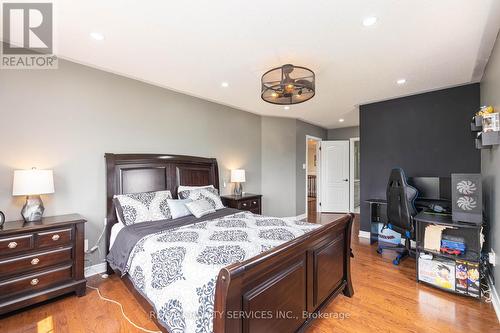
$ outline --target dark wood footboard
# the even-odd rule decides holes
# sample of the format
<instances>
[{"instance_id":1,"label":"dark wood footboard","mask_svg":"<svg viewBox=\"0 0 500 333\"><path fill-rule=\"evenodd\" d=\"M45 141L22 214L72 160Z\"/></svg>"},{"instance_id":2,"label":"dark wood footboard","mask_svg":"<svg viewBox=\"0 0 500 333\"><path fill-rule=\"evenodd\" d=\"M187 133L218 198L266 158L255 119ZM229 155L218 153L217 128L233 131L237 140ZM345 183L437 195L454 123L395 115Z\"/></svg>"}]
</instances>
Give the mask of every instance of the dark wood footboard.
<instances>
[{"instance_id":1,"label":"dark wood footboard","mask_svg":"<svg viewBox=\"0 0 500 333\"><path fill-rule=\"evenodd\" d=\"M350 245L353 214L349 214L305 235L265 253L241 263L231 265L221 270L218 277L215 296L214 333L294 332L303 330L309 323L317 312L341 292L350 297L354 294L350 274L350 261L351 249Z\"/></svg>"}]
</instances>

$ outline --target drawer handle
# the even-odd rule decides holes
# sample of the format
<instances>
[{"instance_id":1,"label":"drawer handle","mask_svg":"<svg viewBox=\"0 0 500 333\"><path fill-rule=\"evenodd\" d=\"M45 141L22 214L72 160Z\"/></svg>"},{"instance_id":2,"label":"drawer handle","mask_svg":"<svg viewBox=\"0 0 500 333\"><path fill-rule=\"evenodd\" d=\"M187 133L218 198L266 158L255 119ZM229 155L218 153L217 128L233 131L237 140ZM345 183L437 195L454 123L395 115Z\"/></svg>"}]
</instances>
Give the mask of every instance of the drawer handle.
<instances>
[{"instance_id":1,"label":"drawer handle","mask_svg":"<svg viewBox=\"0 0 500 333\"><path fill-rule=\"evenodd\" d=\"M59 234L55 234L52 236L52 240L55 241L59 240L60 236Z\"/></svg>"},{"instance_id":2,"label":"drawer handle","mask_svg":"<svg viewBox=\"0 0 500 333\"><path fill-rule=\"evenodd\" d=\"M256 205L258 203L255 201L253 201L253 204Z\"/></svg>"},{"instance_id":3,"label":"drawer handle","mask_svg":"<svg viewBox=\"0 0 500 333\"><path fill-rule=\"evenodd\" d=\"M243 203L243 206L246 207L248 205L245 203Z\"/></svg>"},{"instance_id":4,"label":"drawer handle","mask_svg":"<svg viewBox=\"0 0 500 333\"><path fill-rule=\"evenodd\" d=\"M8 248L13 249L17 247L18 243L16 242L11 242L8 244Z\"/></svg>"},{"instance_id":5,"label":"drawer handle","mask_svg":"<svg viewBox=\"0 0 500 333\"><path fill-rule=\"evenodd\" d=\"M35 258L31 260L31 265L37 265L38 264L40 260L37 258Z\"/></svg>"},{"instance_id":6,"label":"drawer handle","mask_svg":"<svg viewBox=\"0 0 500 333\"><path fill-rule=\"evenodd\" d=\"M36 286L39 282L39 279L35 278L33 279L32 279L30 283L32 286Z\"/></svg>"}]
</instances>

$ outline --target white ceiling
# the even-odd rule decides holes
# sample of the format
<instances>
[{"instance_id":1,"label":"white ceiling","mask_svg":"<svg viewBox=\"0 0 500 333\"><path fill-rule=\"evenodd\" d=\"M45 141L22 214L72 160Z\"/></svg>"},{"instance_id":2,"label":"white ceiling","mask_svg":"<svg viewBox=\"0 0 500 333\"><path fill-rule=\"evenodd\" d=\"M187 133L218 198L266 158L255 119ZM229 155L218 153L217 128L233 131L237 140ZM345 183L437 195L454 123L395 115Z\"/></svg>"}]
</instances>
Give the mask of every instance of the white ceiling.
<instances>
[{"instance_id":1,"label":"white ceiling","mask_svg":"<svg viewBox=\"0 0 500 333\"><path fill-rule=\"evenodd\" d=\"M498 30L498 0L408 0L244 1L227 0L197 1L92 0L78 1L57 0L55 4L57 31L57 52L61 57L195 96L258 114L299 118L326 128L344 127L358 124L357 106L364 103L479 81ZM260 77L266 70L287 63L310 67L317 75L317 95L311 100L285 111L282 107L263 102L260 98ZM367 16L375 16L379 19L374 26L366 27L361 23ZM89 37L90 32L100 32L106 37L102 42ZM405 77L408 82L401 87L394 82ZM229 82L229 87L221 88L222 81ZM345 122L339 124L338 118L344 118Z\"/></svg>"}]
</instances>

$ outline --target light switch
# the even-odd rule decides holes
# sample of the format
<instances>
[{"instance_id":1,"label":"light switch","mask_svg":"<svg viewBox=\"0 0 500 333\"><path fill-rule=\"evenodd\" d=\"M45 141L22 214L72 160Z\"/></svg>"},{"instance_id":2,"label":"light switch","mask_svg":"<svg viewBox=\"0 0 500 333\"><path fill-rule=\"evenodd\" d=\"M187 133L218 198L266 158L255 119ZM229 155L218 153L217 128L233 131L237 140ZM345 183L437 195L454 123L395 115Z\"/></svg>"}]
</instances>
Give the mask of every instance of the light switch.
<instances>
[{"instance_id":1,"label":"light switch","mask_svg":"<svg viewBox=\"0 0 500 333\"><path fill-rule=\"evenodd\" d=\"M306 170L306 165L305 162L302 166L303 170Z\"/></svg>"}]
</instances>

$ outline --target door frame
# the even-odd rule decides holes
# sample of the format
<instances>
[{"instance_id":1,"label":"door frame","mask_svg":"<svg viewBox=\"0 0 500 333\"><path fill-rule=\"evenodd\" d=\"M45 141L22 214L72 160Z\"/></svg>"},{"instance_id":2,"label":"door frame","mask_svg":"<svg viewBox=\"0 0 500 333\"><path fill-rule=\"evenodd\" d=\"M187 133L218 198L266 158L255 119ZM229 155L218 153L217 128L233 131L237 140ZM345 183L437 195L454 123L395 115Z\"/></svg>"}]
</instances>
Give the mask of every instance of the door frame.
<instances>
[{"instance_id":1,"label":"door frame","mask_svg":"<svg viewBox=\"0 0 500 333\"><path fill-rule=\"evenodd\" d=\"M321 175L321 155L320 153L322 138L317 137L310 135L306 135L306 139L305 146L306 144L305 155L305 167L306 165L305 173L305 215L307 219L308 213L308 176L308 144L309 138L317 142L316 149L316 155L317 159L316 164L316 211L321 214L320 198L321 200L321 181L320 183Z\"/></svg>"},{"instance_id":2,"label":"door frame","mask_svg":"<svg viewBox=\"0 0 500 333\"><path fill-rule=\"evenodd\" d=\"M349 165L350 163L349 172L349 193L350 191L349 196L350 200L349 205L349 209L351 213L354 213L354 150L355 142L359 142L360 138L359 137L349 138Z\"/></svg>"}]
</instances>

